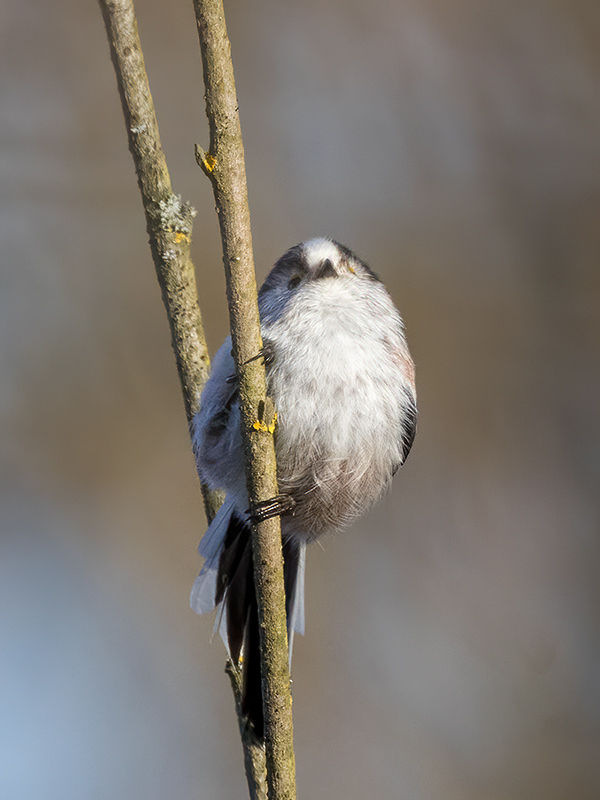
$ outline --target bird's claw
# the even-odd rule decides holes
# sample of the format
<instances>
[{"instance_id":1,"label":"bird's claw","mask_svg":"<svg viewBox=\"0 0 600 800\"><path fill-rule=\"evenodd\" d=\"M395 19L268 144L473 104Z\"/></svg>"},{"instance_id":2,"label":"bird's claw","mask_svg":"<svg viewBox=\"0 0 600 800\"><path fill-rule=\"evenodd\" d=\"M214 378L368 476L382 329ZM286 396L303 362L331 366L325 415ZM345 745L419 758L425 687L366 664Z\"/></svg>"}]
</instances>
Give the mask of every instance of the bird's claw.
<instances>
[{"instance_id":1,"label":"bird's claw","mask_svg":"<svg viewBox=\"0 0 600 800\"><path fill-rule=\"evenodd\" d=\"M263 345L255 355L243 362L244 366L262 358L266 366L271 363L273 358L273 348L271 343L267 341L263 341Z\"/></svg>"},{"instance_id":2,"label":"bird's claw","mask_svg":"<svg viewBox=\"0 0 600 800\"><path fill-rule=\"evenodd\" d=\"M256 524L276 516L279 516L285 513L293 513L296 506L295 500L289 494L279 494L272 498L252 505L249 511L251 521Z\"/></svg>"}]
</instances>

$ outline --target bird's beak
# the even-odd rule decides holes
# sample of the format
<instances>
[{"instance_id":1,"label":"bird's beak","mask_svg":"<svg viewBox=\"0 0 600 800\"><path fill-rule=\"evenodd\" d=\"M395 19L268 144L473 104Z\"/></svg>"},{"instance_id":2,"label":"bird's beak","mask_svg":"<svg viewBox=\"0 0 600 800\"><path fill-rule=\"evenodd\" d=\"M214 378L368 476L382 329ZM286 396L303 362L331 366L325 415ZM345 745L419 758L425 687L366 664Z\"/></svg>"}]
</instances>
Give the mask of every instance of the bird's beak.
<instances>
[{"instance_id":1,"label":"bird's beak","mask_svg":"<svg viewBox=\"0 0 600 800\"><path fill-rule=\"evenodd\" d=\"M325 259L314 272L312 276L313 280L325 278L329 278L338 277L338 274L335 269L330 259Z\"/></svg>"}]
</instances>

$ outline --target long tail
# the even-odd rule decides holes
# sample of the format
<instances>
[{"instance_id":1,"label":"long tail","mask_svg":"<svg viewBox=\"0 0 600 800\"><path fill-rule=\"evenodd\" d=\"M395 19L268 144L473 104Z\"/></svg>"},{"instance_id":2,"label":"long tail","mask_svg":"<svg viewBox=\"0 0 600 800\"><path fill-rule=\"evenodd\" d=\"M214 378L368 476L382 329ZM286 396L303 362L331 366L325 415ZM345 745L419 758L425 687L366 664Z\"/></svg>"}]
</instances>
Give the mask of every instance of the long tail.
<instances>
[{"instance_id":1,"label":"long tail","mask_svg":"<svg viewBox=\"0 0 600 800\"><path fill-rule=\"evenodd\" d=\"M206 560L202 570L193 586L190 600L192 609L198 613L205 613L218 606L216 624L234 664L243 663L242 710L253 726L257 736L262 739L264 731L261 681L258 612L254 583L250 524L236 513L231 502L227 498L201 541L199 550ZM290 664L291 660L294 632L304 633L304 594L305 544L287 540L283 544L285 590Z\"/></svg>"}]
</instances>

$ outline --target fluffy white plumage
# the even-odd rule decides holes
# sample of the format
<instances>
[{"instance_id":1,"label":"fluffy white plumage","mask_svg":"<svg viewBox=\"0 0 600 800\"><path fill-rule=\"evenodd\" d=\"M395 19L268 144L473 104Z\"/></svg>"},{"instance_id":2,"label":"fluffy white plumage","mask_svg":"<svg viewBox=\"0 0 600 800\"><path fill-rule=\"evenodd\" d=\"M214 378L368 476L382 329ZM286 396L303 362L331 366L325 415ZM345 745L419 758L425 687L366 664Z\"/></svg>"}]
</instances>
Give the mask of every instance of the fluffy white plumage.
<instances>
[{"instance_id":1,"label":"fluffy white plumage","mask_svg":"<svg viewBox=\"0 0 600 800\"><path fill-rule=\"evenodd\" d=\"M263 338L271 354L267 368L269 392L278 410L276 443L280 491L291 494L297 505L295 516L282 520L286 534L309 539L330 528L339 528L364 511L384 491L397 467L402 464L414 434L415 416L414 370L405 339L402 320L383 284L354 255L329 239L314 239L284 254L261 289L260 302ZM227 381L236 373L228 339L217 353L195 425L196 449L201 476L210 486L226 490L243 512L247 507L237 399L230 400L236 386ZM315 278L318 268L329 259L337 277ZM226 424L216 425L229 401L232 405ZM298 272L303 279L293 290L288 285Z\"/></svg>"}]
</instances>

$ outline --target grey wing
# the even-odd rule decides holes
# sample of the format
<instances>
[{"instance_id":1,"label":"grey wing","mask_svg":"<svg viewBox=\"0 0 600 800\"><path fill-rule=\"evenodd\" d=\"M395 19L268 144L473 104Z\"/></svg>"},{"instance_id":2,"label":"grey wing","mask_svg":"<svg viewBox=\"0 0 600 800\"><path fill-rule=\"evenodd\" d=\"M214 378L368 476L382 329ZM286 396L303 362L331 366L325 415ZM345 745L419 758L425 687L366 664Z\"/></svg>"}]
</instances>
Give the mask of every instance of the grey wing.
<instances>
[{"instance_id":1,"label":"grey wing","mask_svg":"<svg viewBox=\"0 0 600 800\"><path fill-rule=\"evenodd\" d=\"M240 474L243 474L243 466L239 425L239 396L234 362L231 353L231 342L229 336L215 355L210 376L203 390L200 411L194 416L193 425L194 451L201 478L212 488L229 490L238 488Z\"/></svg>"},{"instance_id":2,"label":"grey wing","mask_svg":"<svg viewBox=\"0 0 600 800\"><path fill-rule=\"evenodd\" d=\"M198 614L209 612L215 607L216 599L217 579L219 562L227 532L234 509L233 501L227 497L209 526L200 543L198 549L200 555L204 557L205 562L193 586L190 598L190 606Z\"/></svg>"}]
</instances>

